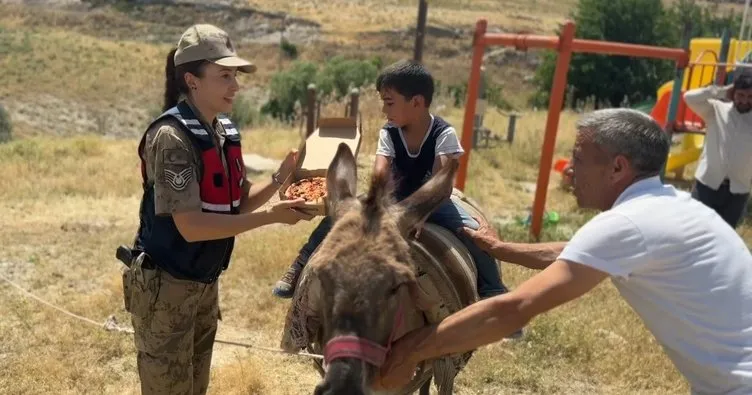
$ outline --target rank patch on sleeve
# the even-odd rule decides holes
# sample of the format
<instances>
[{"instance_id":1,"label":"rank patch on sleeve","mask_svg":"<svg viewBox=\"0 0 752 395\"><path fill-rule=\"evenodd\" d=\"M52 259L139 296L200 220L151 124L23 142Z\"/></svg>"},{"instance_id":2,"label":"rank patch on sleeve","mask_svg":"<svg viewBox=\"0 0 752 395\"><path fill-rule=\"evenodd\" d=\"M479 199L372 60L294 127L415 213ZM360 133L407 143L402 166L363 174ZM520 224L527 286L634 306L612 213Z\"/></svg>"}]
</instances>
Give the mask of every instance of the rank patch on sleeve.
<instances>
[{"instance_id":1,"label":"rank patch on sleeve","mask_svg":"<svg viewBox=\"0 0 752 395\"><path fill-rule=\"evenodd\" d=\"M165 169L164 170L165 181L169 184L172 189L176 191L180 191L186 188L186 187L192 179L193 175L193 171L192 167L187 167L179 171L176 171Z\"/></svg>"}]
</instances>

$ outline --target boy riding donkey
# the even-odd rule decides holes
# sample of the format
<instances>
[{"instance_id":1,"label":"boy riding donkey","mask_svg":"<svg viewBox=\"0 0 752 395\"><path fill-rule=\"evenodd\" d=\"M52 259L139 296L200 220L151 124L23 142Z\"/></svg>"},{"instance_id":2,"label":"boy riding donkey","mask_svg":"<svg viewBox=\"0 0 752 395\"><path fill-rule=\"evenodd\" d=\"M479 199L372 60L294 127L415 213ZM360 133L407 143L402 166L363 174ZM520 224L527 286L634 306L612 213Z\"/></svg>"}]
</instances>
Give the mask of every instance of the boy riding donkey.
<instances>
[{"instance_id":1,"label":"boy riding donkey","mask_svg":"<svg viewBox=\"0 0 752 395\"><path fill-rule=\"evenodd\" d=\"M376 87L383 103L382 111L387 117L387 124L381 129L373 172L392 176L396 181L394 196L397 201L403 200L418 189L443 167L464 153L453 127L442 118L432 114L429 109L434 93L434 82L432 76L422 64L410 62L398 62L386 68L377 78ZM508 292L501 280L501 274L494 258L479 248L466 235L458 232L463 226L478 230L479 224L462 208L447 197L447 201L428 217L426 221L446 228L457 236L470 252L477 268L479 296L483 299ZM311 256L333 226L329 217L325 217L310 236L307 242L300 250L296 259L276 285L272 293L282 298L292 298L300 275ZM421 225L416 228L416 238L419 234Z\"/></svg>"}]
</instances>

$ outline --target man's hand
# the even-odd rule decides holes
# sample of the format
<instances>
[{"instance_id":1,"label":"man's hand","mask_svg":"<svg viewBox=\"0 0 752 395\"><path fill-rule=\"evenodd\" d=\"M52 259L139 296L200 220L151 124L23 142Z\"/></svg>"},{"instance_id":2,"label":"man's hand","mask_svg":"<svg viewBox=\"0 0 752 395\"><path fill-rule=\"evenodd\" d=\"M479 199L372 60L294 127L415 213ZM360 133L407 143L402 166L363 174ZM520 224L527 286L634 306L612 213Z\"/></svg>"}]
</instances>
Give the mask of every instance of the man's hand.
<instances>
[{"instance_id":1,"label":"man's hand","mask_svg":"<svg viewBox=\"0 0 752 395\"><path fill-rule=\"evenodd\" d=\"M299 199L281 201L273 205L267 210L272 216L274 222L292 225L302 220L309 221L314 217L298 209L302 207L305 202L303 198L297 198Z\"/></svg>"},{"instance_id":2,"label":"man's hand","mask_svg":"<svg viewBox=\"0 0 752 395\"><path fill-rule=\"evenodd\" d=\"M282 183L292 174L297 166L298 156L298 151L294 149L287 153L285 158L280 165L279 169L275 174L276 180Z\"/></svg>"},{"instance_id":3,"label":"man's hand","mask_svg":"<svg viewBox=\"0 0 752 395\"><path fill-rule=\"evenodd\" d=\"M721 89L721 95L726 99L729 101L733 101L734 97L733 98L734 94L733 84L728 84L730 85L723 86Z\"/></svg>"},{"instance_id":4,"label":"man's hand","mask_svg":"<svg viewBox=\"0 0 752 395\"><path fill-rule=\"evenodd\" d=\"M383 391L395 390L406 386L412 379L419 363L421 362L413 352L418 344L430 333L426 328L421 328L407 334L392 344L390 351L384 364L375 378L372 387L373 389Z\"/></svg>"},{"instance_id":5,"label":"man's hand","mask_svg":"<svg viewBox=\"0 0 752 395\"><path fill-rule=\"evenodd\" d=\"M486 252L490 252L500 241L496 232L493 227L481 218L472 217L480 224L479 229L476 230L466 227L461 228L460 231L472 239L477 246Z\"/></svg>"}]
</instances>

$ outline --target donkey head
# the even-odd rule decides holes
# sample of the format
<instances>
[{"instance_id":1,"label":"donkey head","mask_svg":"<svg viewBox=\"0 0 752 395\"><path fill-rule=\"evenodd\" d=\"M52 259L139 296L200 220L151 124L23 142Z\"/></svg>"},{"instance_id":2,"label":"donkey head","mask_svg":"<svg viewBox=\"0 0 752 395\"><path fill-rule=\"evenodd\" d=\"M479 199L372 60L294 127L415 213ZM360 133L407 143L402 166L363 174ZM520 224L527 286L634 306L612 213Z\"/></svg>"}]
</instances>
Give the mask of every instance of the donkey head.
<instances>
[{"instance_id":1,"label":"donkey head","mask_svg":"<svg viewBox=\"0 0 752 395\"><path fill-rule=\"evenodd\" d=\"M368 394L372 379L386 354L386 349L399 327L403 309L423 303L413 274L408 237L414 225L427 216L447 198L451 190L457 166L456 162L434 175L430 181L408 198L398 203L392 199L390 179L378 174L373 175L367 196L356 198L356 182L357 178L355 158L347 146L342 144L328 170L327 181L329 213L333 221L332 229L311 260L311 281L317 281L321 296L314 308L321 320L320 342L325 345L326 375L314 392L318 395L354 394Z\"/></svg>"}]
</instances>

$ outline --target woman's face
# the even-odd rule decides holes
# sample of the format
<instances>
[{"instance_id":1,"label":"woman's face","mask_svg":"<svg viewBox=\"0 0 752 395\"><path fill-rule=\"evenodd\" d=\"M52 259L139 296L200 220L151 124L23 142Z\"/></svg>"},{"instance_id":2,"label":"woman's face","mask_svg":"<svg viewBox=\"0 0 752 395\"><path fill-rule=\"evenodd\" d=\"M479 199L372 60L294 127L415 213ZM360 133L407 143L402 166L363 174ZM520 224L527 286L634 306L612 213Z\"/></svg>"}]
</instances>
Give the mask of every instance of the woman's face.
<instances>
[{"instance_id":1,"label":"woman's face","mask_svg":"<svg viewBox=\"0 0 752 395\"><path fill-rule=\"evenodd\" d=\"M193 100L200 104L204 108L215 113L230 113L232 110L234 97L239 89L239 86L236 78L237 72L237 68L233 67L222 66L212 63L208 63L204 68L202 77L197 79L194 75L187 74L189 90L191 89Z\"/></svg>"}]
</instances>

